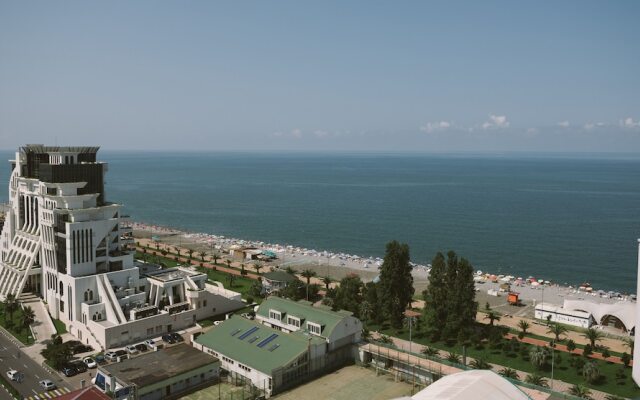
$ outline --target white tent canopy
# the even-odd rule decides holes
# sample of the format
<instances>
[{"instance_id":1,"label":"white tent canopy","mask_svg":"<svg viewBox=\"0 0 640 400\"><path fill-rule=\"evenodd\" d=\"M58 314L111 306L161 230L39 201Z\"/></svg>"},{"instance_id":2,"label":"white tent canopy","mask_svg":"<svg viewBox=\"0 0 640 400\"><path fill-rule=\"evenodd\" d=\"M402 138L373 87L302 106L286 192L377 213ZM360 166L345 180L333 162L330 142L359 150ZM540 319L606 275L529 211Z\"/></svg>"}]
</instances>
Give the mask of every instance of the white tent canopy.
<instances>
[{"instance_id":1,"label":"white tent canopy","mask_svg":"<svg viewBox=\"0 0 640 400\"><path fill-rule=\"evenodd\" d=\"M468 400L488 399L495 400L531 400L528 396L517 387L507 380L495 373L489 370L471 370L457 373L443 377L421 391L412 396L410 400Z\"/></svg>"},{"instance_id":2,"label":"white tent canopy","mask_svg":"<svg viewBox=\"0 0 640 400\"><path fill-rule=\"evenodd\" d=\"M585 311L591 314L598 324L603 324L603 319L607 316L613 316L623 323L627 331L629 331L635 327L636 319L636 303L628 302L617 302L612 304L602 303L596 303L584 300L570 300L566 299L563 308L569 310L580 310Z\"/></svg>"}]
</instances>

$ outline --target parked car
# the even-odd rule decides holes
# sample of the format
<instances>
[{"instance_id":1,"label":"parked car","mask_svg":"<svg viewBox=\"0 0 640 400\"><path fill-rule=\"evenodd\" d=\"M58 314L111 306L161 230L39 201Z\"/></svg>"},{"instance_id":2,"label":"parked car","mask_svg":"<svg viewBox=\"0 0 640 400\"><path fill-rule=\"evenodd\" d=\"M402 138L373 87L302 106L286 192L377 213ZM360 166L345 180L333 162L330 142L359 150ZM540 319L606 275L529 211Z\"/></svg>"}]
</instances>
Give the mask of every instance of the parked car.
<instances>
[{"instance_id":1,"label":"parked car","mask_svg":"<svg viewBox=\"0 0 640 400\"><path fill-rule=\"evenodd\" d=\"M98 355L96 356L95 357L95 362L100 365L105 364L107 361L104 355Z\"/></svg>"},{"instance_id":2,"label":"parked car","mask_svg":"<svg viewBox=\"0 0 640 400\"><path fill-rule=\"evenodd\" d=\"M89 357L85 357L83 360L83 362L86 366L88 368L92 369L97 367L97 363L93 358Z\"/></svg>"},{"instance_id":3,"label":"parked car","mask_svg":"<svg viewBox=\"0 0 640 400\"><path fill-rule=\"evenodd\" d=\"M70 377L75 376L78 372L76 368L74 366L70 365L66 365L62 367L61 371L65 376Z\"/></svg>"},{"instance_id":4,"label":"parked car","mask_svg":"<svg viewBox=\"0 0 640 400\"><path fill-rule=\"evenodd\" d=\"M112 362L116 361L117 357L117 355L115 351L110 351L106 353L105 353L104 357L107 361Z\"/></svg>"},{"instance_id":5,"label":"parked car","mask_svg":"<svg viewBox=\"0 0 640 400\"><path fill-rule=\"evenodd\" d=\"M175 342L182 342L184 341L183 337L179 334L174 332L175 333L170 333L171 336Z\"/></svg>"},{"instance_id":6,"label":"parked car","mask_svg":"<svg viewBox=\"0 0 640 400\"><path fill-rule=\"evenodd\" d=\"M56 389L56 385L50 380L48 379L43 380L39 381L39 383L41 387L48 391Z\"/></svg>"},{"instance_id":7,"label":"parked car","mask_svg":"<svg viewBox=\"0 0 640 400\"><path fill-rule=\"evenodd\" d=\"M70 364L70 366L71 366L76 369L77 373L82 373L87 371L87 367L82 361L78 361Z\"/></svg>"},{"instance_id":8,"label":"parked car","mask_svg":"<svg viewBox=\"0 0 640 400\"><path fill-rule=\"evenodd\" d=\"M162 335L162 340L166 343L171 344L175 343L175 340L172 335L167 333L167 334Z\"/></svg>"},{"instance_id":9,"label":"parked car","mask_svg":"<svg viewBox=\"0 0 640 400\"><path fill-rule=\"evenodd\" d=\"M116 358L117 357L127 356L128 355L127 351L123 350L119 350L115 351Z\"/></svg>"},{"instance_id":10,"label":"parked car","mask_svg":"<svg viewBox=\"0 0 640 400\"><path fill-rule=\"evenodd\" d=\"M143 352L145 352L149 349L146 344L142 343L135 345L135 347L138 351Z\"/></svg>"},{"instance_id":11,"label":"parked car","mask_svg":"<svg viewBox=\"0 0 640 400\"><path fill-rule=\"evenodd\" d=\"M129 354L134 355L132 354L137 354L139 352L135 345L128 345L130 346L126 346L126 349Z\"/></svg>"},{"instance_id":12,"label":"parked car","mask_svg":"<svg viewBox=\"0 0 640 400\"><path fill-rule=\"evenodd\" d=\"M146 345L151 349L155 347L156 345L155 341L152 339L147 339L149 340L145 340L144 343Z\"/></svg>"},{"instance_id":13,"label":"parked car","mask_svg":"<svg viewBox=\"0 0 640 400\"><path fill-rule=\"evenodd\" d=\"M7 377L12 381L18 382L22 382L24 376L21 372L12 369L12 370L7 371Z\"/></svg>"}]
</instances>

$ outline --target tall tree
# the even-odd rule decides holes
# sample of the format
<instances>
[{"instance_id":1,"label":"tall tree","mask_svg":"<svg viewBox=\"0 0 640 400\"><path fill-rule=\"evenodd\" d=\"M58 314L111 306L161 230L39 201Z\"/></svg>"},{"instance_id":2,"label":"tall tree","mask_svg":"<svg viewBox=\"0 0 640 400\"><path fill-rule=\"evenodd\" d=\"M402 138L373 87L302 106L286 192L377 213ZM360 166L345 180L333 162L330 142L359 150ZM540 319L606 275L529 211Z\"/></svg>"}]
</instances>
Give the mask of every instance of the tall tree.
<instances>
[{"instance_id":1,"label":"tall tree","mask_svg":"<svg viewBox=\"0 0 640 400\"><path fill-rule=\"evenodd\" d=\"M443 331L443 337L456 338L460 341L467 340L471 335L476 316L478 305L475 299L475 285L473 279L473 267L465 258L459 259L454 251L450 251L447 255L447 263L445 281L447 293L446 306L447 316Z\"/></svg>"},{"instance_id":2,"label":"tall tree","mask_svg":"<svg viewBox=\"0 0 640 400\"><path fill-rule=\"evenodd\" d=\"M401 244L395 240L388 243L386 247L386 252L383 263L381 267L380 280L380 285L383 296L381 299L384 312L389 318L392 326L397 329L402 328L405 310L409 307L414 293L413 282L413 278L411 274L409 247L407 244Z\"/></svg>"},{"instance_id":3,"label":"tall tree","mask_svg":"<svg viewBox=\"0 0 640 400\"><path fill-rule=\"evenodd\" d=\"M337 308L347 310L353 313L355 317L360 317L360 306L363 300L362 291L364 285L359 276L355 274L350 274L342 279L338 288L337 289L334 301Z\"/></svg>"},{"instance_id":4,"label":"tall tree","mask_svg":"<svg viewBox=\"0 0 640 400\"><path fill-rule=\"evenodd\" d=\"M522 330L522 334L525 335L526 335L527 331L530 327L530 325L527 321L523 320L520 320L518 324L518 327Z\"/></svg>"},{"instance_id":5,"label":"tall tree","mask_svg":"<svg viewBox=\"0 0 640 400\"><path fill-rule=\"evenodd\" d=\"M373 282L368 282L364 287L364 299L369 305L371 309L371 313L370 317L372 321L376 324L381 324L384 319L379 293L380 289L378 284Z\"/></svg>"},{"instance_id":6,"label":"tall tree","mask_svg":"<svg viewBox=\"0 0 640 400\"><path fill-rule=\"evenodd\" d=\"M443 327L446 321L447 315L446 307L448 294L446 284L445 286L446 266L444 255L439 251L431 262L432 266L429 275L429 282L427 290L423 293L425 302L425 306L423 310L425 321L425 327L435 340L439 339Z\"/></svg>"},{"instance_id":7,"label":"tall tree","mask_svg":"<svg viewBox=\"0 0 640 400\"><path fill-rule=\"evenodd\" d=\"M564 334L567 332L567 328L562 325L558 324L560 323L554 323L556 324L551 325L549 329L548 328L547 333L553 333L555 337L555 341L559 341L560 339L560 335Z\"/></svg>"}]
</instances>

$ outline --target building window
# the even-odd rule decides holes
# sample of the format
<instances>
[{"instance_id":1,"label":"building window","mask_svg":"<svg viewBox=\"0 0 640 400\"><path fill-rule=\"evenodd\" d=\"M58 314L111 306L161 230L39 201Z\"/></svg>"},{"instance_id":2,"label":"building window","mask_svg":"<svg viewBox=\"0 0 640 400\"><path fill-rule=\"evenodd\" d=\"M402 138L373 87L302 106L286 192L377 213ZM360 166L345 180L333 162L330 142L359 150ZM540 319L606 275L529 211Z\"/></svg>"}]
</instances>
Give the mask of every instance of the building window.
<instances>
[{"instance_id":1,"label":"building window","mask_svg":"<svg viewBox=\"0 0 640 400\"><path fill-rule=\"evenodd\" d=\"M300 328L300 319L296 317L288 316L287 319L287 324Z\"/></svg>"},{"instance_id":2,"label":"building window","mask_svg":"<svg viewBox=\"0 0 640 400\"><path fill-rule=\"evenodd\" d=\"M59 303L59 310L60 312L64 312L64 301L60 300Z\"/></svg>"},{"instance_id":3,"label":"building window","mask_svg":"<svg viewBox=\"0 0 640 400\"><path fill-rule=\"evenodd\" d=\"M203 307L206 307L207 305L207 300L205 300L207 299L203 300Z\"/></svg>"},{"instance_id":4,"label":"building window","mask_svg":"<svg viewBox=\"0 0 640 400\"><path fill-rule=\"evenodd\" d=\"M275 310L270 309L269 311L269 315L270 319L274 319L280 321L281 321L282 316L280 312Z\"/></svg>"},{"instance_id":5,"label":"building window","mask_svg":"<svg viewBox=\"0 0 640 400\"><path fill-rule=\"evenodd\" d=\"M310 322L307 322L307 328L310 333L317 335L321 335L321 326L318 324Z\"/></svg>"}]
</instances>

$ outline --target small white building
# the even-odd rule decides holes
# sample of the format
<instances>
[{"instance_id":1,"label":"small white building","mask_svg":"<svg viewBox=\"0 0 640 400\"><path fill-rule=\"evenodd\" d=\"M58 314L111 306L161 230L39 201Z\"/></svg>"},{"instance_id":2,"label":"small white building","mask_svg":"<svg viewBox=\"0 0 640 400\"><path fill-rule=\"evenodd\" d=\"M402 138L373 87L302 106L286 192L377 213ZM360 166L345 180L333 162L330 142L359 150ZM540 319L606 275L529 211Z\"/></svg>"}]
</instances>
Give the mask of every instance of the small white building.
<instances>
[{"instance_id":1,"label":"small white building","mask_svg":"<svg viewBox=\"0 0 640 400\"><path fill-rule=\"evenodd\" d=\"M540 303L535 306L535 319L547 320L550 316L550 321L584 328L588 328L595 322L592 317L591 313L579 310L571 310L548 303Z\"/></svg>"}]
</instances>

